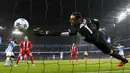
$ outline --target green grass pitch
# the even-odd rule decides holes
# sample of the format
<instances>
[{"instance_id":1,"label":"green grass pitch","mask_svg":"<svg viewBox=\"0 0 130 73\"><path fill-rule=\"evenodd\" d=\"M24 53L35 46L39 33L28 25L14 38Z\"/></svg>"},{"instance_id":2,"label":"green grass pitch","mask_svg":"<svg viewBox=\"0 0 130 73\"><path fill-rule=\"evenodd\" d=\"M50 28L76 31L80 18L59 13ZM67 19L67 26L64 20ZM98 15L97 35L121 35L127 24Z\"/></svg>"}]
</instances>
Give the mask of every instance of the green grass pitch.
<instances>
[{"instance_id":1,"label":"green grass pitch","mask_svg":"<svg viewBox=\"0 0 130 73\"><path fill-rule=\"evenodd\" d=\"M88 59L88 61L83 60L79 60L78 64L76 64L74 60L71 65L69 62L69 60L55 60L35 61L35 65L37 66L32 66L32 63L31 65L29 60L29 63L25 62L20 62L18 66L17 67L13 66L8 67L4 67L4 62L0 62L0 73L130 73L130 63L128 63L124 66L122 67L118 67L117 65L120 61L115 59L109 60L111 59ZM15 65L15 62L14 63Z\"/></svg>"}]
</instances>

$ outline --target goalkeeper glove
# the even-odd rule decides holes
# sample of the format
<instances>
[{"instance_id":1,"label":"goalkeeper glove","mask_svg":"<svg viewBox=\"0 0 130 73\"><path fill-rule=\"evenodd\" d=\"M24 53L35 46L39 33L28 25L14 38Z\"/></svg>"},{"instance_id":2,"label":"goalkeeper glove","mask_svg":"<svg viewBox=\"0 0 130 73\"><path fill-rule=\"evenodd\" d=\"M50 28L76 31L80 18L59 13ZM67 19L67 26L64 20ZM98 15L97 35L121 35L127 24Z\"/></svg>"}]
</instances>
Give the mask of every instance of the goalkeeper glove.
<instances>
[{"instance_id":1,"label":"goalkeeper glove","mask_svg":"<svg viewBox=\"0 0 130 73\"><path fill-rule=\"evenodd\" d=\"M50 31L44 31L39 28L35 28L37 29L33 29L34 33L34 35L41 36L46 36L50 34Z\"/></svg>"}]
</instances>

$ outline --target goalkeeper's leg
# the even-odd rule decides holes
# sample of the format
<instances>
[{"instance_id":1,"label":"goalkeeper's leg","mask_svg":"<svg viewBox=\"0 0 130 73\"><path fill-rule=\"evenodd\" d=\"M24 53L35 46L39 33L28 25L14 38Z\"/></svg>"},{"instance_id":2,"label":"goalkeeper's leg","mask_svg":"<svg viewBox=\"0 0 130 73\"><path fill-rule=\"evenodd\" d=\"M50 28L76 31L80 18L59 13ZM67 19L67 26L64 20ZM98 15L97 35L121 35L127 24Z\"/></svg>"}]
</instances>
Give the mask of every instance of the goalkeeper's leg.
<instances>
[{"instance_id":1,"label":"goalkeeper's leg","mask_svg":"<svg viewBox=\"0 0 130 73\"><path fill-rule=\"evenodd\" d=\"M106 41L105 36L104 34L100 33L99 32L98 41L94 42L94 45L104 53L114 57L114 58L118 59L122 61L122 66L126 63L128 63L128 60L124 58L120 55L112 50L110 44Z\"/></svg>"}]
</instances>

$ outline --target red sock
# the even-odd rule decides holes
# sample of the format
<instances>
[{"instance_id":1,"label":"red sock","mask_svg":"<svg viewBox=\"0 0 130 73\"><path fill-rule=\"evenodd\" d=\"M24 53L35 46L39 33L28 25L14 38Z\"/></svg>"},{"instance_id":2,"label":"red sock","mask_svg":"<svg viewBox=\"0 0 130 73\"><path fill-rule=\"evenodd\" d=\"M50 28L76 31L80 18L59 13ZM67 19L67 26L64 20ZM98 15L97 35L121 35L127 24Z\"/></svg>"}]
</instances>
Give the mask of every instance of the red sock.
<instances>
[{"instance_id":1,"label":"red sock","mask_svg":"<svg viewBox=\"0 0 130 73\"><path fill-rule=\"evenodd\" d=\"M78 62L78 57L76 57L76 62Z\"/></svg>"},{"instance_id":2,"label":"red sock","mask_svg":"<svg viewBox=\"0 0 130 73\"><path fill-rule=\"evenodd\" d=\"M20 56L18 56L17 59L16 64L18 64L20 59Z\"/></svg>"},{"instance_id":3,"label":"red sock","mask_svg":"<svg viewBox=\"0 0 130 73\"><path fill-rule=\"evenodd\" d=\"M70 59L70 63L72 59L72 58L71 56Z\"/></svg>"},{"instance_id":4,"label":"red sock","mask_svg":"<svg viewBox=\"0 0 130 73\"><path fill-rule=\"evenodd\" d=\"M33 60L33 56L30 56L30 61L31 59L32 64L34 64Z\"/></svg>"}]
</instances>

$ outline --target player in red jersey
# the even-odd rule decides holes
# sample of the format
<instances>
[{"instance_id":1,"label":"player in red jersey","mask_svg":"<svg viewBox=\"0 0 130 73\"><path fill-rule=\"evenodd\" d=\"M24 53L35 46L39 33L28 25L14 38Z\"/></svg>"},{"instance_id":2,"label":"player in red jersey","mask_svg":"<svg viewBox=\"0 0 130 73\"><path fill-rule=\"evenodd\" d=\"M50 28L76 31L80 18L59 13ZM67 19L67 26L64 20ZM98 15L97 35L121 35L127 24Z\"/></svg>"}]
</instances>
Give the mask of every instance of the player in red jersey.
<instances>
[{"instance_id":1,"label":"player in red jersey","mask_svg":"<svg viewBox=\"0 0 130 73\"><path fill-rule=\"evenodd\" d=\"M25 55L20 57L20 61L26 62L27 60L27 56L28 55L24 54Z\"/></svg>"},{"instance_id":2,"label":"player in red jersey","mask_svg":"<svg viewBox=\"0 0 130 73\"><path fill-rule=\"evenodd\" d=\"M26 37L25 35L24 40L21 41L19 48L20 48L20 52L17 58L16 65L14 66L17 66L19 62L20 58L20 56L22 56L26 54L28 56L30 56L30 59L33 66L35 66L34 62L33 61L33 56L30 50L31 50L32 46L32 44L30 40L29 41L27 35Z\"/></svg>"},{"instance_id":3,"label":"player in red jersey","mask_svg":"<svg viewBox=\"0 0 130 73\"><path fill-rule=\"evenodd\" d=\"M76 43L73 43L70 49L70 64L72 60L72 57L75 57L76 59L76 63L78 63L78 54L77 56L78 52L78 47L74 44Z\"/></svg>"}]
</instances>

